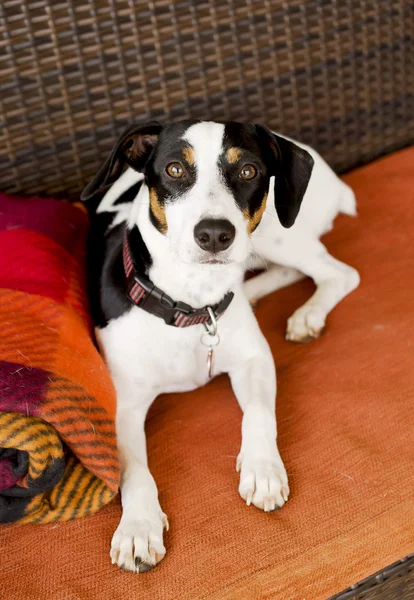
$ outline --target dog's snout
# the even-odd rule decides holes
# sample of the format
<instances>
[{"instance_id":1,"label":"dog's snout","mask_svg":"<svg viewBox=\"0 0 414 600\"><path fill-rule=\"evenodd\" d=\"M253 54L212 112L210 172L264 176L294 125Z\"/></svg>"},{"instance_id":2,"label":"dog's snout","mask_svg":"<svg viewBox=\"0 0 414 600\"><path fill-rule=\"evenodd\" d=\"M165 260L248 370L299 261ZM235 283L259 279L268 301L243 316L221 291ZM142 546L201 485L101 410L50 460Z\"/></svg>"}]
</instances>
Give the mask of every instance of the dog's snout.
<instances>
[{"instance_id":1,"label":"dog's snout","mask_svg":"<svg viewBox=\"0 0 414 600\"><path fill-rule=\"evenodd\" d=\"M227 219L204 219L197 224L194 229L194 238L199 247L206 251L216 253L225 250L230 247L234 240L236 231L234 226Z\"/></svg>"}]
</instances>

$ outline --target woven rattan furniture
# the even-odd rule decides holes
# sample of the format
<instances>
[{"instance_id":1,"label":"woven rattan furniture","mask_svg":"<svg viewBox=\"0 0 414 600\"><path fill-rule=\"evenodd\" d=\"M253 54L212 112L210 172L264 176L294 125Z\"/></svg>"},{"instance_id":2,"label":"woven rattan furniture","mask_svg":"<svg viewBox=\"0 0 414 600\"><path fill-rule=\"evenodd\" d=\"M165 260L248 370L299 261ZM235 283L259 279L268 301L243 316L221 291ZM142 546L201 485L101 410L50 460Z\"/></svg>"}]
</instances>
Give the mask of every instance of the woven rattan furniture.
<instances>
[{"instance_id":1,"label":"woven rattan furniture","mask_svg":"<svg viewBox=\"0 0 414 600\"><path fill-rule=\"evenodd\" d=\"M382 571L375 574L351 586L350 588L339 594L330 598L329 600L401 600L414 598L414 555L410 555L399 562L392 565Z\"/></svg>"},{"instance_id":2,"label":"woven rattan furniture","mask_svg":"<svg viewBox=\"0 0 414 600\"><path fill-rule=\"evenodd\" d=\"M282 0L157 0L153 2L118 0L71 1L47 0L3 0L0 10L2 15L2 109L3 129L1 179L3 191L67 196L78 192L94 172L122 127L133 120L194 118L231 119L264 123L315 146L332 165L342 171L408 144L414 139L413 91L414 87L413 4L411 0L366 1Z\"/></svg>"},{"instance_id":3,"label":"woven rattan furniture","mask_svg":"<svg viewBox=\"0 0 414 600\"><path fill-rule=\"evenodd\" d=\"M414 6L412 0L289 0L156 0L152 2L125 0L3 0L0 7L1 49L1 191L76 199L111 147L115 137L128 122L152 119L163 121L191 118L261 122L314 146L340 173L414 143ZM412 600L414 596L413 555L331 598L338 600Z\"/></svg>"}]
</instances>

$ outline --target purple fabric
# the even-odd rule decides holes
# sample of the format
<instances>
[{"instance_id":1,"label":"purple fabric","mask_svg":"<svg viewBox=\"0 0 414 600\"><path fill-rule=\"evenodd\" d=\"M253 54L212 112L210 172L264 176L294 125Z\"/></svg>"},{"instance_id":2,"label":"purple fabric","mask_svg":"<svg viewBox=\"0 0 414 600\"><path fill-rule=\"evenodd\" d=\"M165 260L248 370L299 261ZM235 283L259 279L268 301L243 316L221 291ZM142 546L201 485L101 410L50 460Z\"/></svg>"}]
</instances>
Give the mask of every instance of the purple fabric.
<instances>
[{"instance_id":1,"label":"purple fabric","mask_svg":"<svg viewBox=\"0 0 414 600\"><path fill-rule=\"evenodd\" d=\"M0 361L0 411L11 412L17 412L28 415L34 416L38 416L40 409L40 404L45 391L47 379L47 373L41 369L24 367L20 364L4 361Z\"/></svg>"},{"instance_id":2,"label":"purple fabric","mask_svg":"<svg viewBox=\"0 0 414 600\"><path fill-rule=\"evenodd\" d=\"M8 458L0 458L0 490L4 490L10 488L18 482L21 477L19 473L14 470L14 465L12 459Z\"/></svg>"},{"instance_id":3,"label":"purple fabric","mask_svg":"<svg viewBox=\"0 0 414 600\"><path fill-rule=\"evenodd\" d=\"M53 199L33 198L28 199L16 196L6 196L0 192L0 230L6 230L22 228L38 232L57 242L68 252L72 251L75 237L73 233L76 230L80 232L84 231L87 225L87 216L82 210L74 210L73 205L63 202L57 202Z\"/></svg>"}]
</instances>

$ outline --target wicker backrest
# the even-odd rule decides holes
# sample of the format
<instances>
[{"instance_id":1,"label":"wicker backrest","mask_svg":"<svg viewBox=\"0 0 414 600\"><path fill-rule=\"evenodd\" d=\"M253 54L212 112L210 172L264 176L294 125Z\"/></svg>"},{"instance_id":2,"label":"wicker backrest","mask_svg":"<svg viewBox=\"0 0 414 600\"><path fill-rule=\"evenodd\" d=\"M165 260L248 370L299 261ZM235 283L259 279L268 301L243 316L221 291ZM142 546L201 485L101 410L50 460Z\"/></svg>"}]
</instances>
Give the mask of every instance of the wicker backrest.
<instances>
[{"instance_id":1,"label":"wicker backrest","mask_svg":"<svg viewBox=\"0 0 414 600\"><path fill-rule=\"evenodd\" d=\"M25 194L76 195L98 167L125 123L153 118L164 121L188 117L261 122L313 145L340 171L410 143L414 138L413 90L414 86L413 0L85 0L1 0L2 55L1 92L3 129L1 145L1 189Z\"/></svg>"}]
</instances>

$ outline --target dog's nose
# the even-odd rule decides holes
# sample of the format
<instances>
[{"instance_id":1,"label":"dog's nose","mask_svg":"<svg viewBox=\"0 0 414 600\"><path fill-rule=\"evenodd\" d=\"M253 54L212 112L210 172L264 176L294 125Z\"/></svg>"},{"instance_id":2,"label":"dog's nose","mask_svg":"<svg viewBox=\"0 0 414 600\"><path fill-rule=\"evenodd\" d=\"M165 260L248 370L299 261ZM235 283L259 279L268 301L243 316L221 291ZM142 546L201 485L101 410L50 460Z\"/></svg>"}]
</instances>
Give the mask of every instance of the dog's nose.
<instances>
[{"instance_id":1,"label":"dog's nose","mask_svg":"<svg viewBox=\"0 0 414 600\"><path fill-rule=\"evenodd\" d=\"M227 219L203 219L194 227L194 237L196 242L203 250L215 253L225 250L231 245L234 240L236 231L234 226Z\"/></svg>"}]
</instances>

